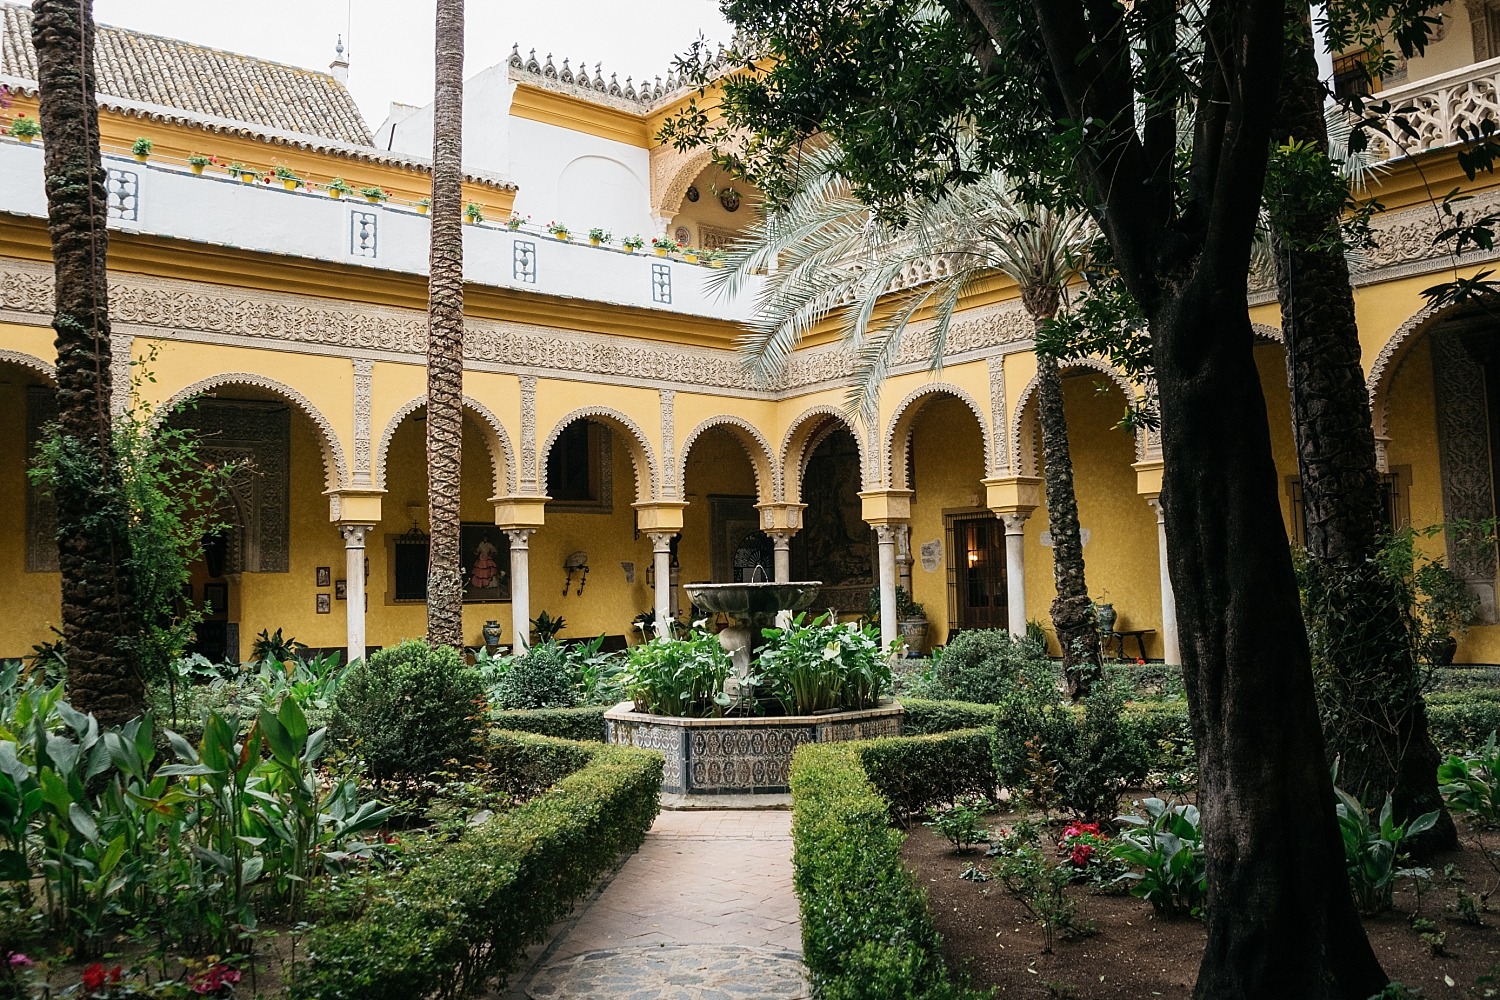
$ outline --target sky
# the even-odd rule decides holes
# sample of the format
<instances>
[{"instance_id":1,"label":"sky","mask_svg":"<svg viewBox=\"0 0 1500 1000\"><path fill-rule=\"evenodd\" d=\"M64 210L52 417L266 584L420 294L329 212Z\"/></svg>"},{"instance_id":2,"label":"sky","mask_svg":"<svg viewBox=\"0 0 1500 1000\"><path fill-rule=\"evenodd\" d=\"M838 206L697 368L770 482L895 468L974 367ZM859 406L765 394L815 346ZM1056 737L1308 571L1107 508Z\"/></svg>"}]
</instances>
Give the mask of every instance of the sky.
<instances>
[{"instance_id":1,"label":"sky","mask_svg":"<svg viewBox=\"0 0 1500 1000\"><path fill-rule=\"evenodd\" d=\"M202 0L94 0L96 21L323 71L333 59L336 40L343 33L350 66L349 87L372 129L383 120L392 100L421 105L430 101L433 87L434 0L299 0L293 3L215 3ZM533 46L540 61L551 51L558 67L566 55L576 69L581 60L603 63L605 75L616 72L622 87L626 77L665 77L673 56L684 51L700 33L713 42L728 41L732 32L711 0L470 0L466 4L466 77L506 59L517 41L524 57Z\"/></svg>"}]
</instances>

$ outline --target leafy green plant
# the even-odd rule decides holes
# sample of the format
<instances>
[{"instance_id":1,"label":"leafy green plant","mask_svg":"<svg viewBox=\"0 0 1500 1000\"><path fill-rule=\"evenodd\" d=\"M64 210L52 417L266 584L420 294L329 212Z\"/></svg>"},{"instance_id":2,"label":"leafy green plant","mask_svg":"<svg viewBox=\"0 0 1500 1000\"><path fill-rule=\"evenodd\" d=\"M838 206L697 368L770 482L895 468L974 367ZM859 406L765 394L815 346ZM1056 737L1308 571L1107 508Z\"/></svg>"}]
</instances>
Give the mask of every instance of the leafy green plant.
<instances>
[{"instance_id":1,"label":"leafy green plant","mask_svg":"<svg viewBox=\"0 0 1500 1000\"><path fill-rule=\"evenodd\" d=\"M757 661L763 681L789 714L806 715L843 706L853 710L875 706L891 681L890 664L881 652L877 630L836 623L825 614L806 624L804 615L799 615L788 628L763 630L767 642Z\"/></svg>"},{"instance_id":2,"label":"leafy green plant","mask_svg":"<svg viewBox=\"0 0 1500 1000\"><path fill-rule=\"evenodd\" d=\"M656 638L630 649L628 665L621 679L627 697L633 701L637 712L684 717L700 717L720 714L723 707L718 700L732 668L732 662L716 636L692 629L685 638Z\"/></svg>"},{"instance_id":3,"label":"leafy green plant","mask_svg":"<svg viewBox=\"0 0 1500 1000\"><path fill-rule=\"evenodd\" d=\"M897 621L913 619L926 619L927 616L923 605L915 600L904 588L897 586L895 592ZM878 589L872 589L867 597L865 618L870 622L878 624L880 611L880 593Z\"/></svg>"},{"instance_id":4,"label":"leafy green plant","mask_svg":"<svg viewBox=\"0 0 1500 1000\"><path fill-rule=\"evenodd\" d=\"M1120 877L1130 884L1132 894L1147 901L1158 915L1169 918L1200 914L1206 897L1206 870L1198 809L1192 804L1175 805L1152 796L1141 801L1144 815L1129 814L1116 817L1116 823L1123 828L1111 849L1112 856L1132 869Z\"/></svg>"},{"instance_id":5,"label":"leafy green plant","mask_svg":"<svg viewBox=\"0 0 1500 1000\"><path fill-rule=\"evenodd\" d=\"M283 638L283 631L279 626L273 634L264 628L259 634L252 644L251 661L262 665L267 662L280 664L296 659L307 646L291 637Z\"/></svg>"},{"instance_id":6,"label":"leafy green plant","mask_svg":"<svg viewBox=\"0 0 1500 1000\"><path fill-rule=\"evenodd\" d=\"M17 138L33 138L41 134L40 124L35 118L25 115L20 115L12 121L7 130L7 134Z\"/></svg>"},{"instance_id":7,"label":"leafy green plant","mask_svg":"<svg viewBox=\"0 0 1500 1000\"><path fill-rule=\"evenodd\" d=\"M574 666L564 650L554 641L549 640L534 645L521 656L515 658L509 668L491 689L491 703L501 710L574 707L578 701Z\"/></svg>"},{"instance_id":8,"label":"leafy green plant","mask_svg":"<svg viewBox=\"0 0 1500 1000\"><path fill-rule=\"evenodd\" d=\"M992 860L990 873L1026 911L1043 933L1044 953L1052 953L1057 935L1080 937L1091 935L1095 929L1092 923L1079 917L1077 901L1065 891L1075 877L1071 866L1056 863L1048 858L1036 828L1019 824L1015 830L1003 835L993 843L988 855Z\"/></svg>"},{"instance_id":9,"label":"leafy green plant","mask_svg":"<svg viewBox=\"0 0 1500 1000\"><path fill-rule=\"evenodd\" d=\"M152 151L154 144L149 138L143 137L139 137L132 143L131 152L136 156L149 156Z\"/></svg>"},{"instance_id":10,"label":"leafy green plant","mask_svg":"<svg viewBox=\"0 0 1500 1000\"><path fill-rule=\"evenodd\" d=\"M416 639L379 651L345 671L336 693L330 730L336 739L362 758L370 776L380 778L401 775L423 776L450 759L463 759L472 754L484 693L478 670L462 661L455 649L430 646Z\"/></svg>"},{"instance_id":11,"label":"leafy green plant","mask_svg":"<svg viewBox=\"0 0 1500 1000\"><path fill-rule=\"evenodd\" d=\"M374 202L383 202L389 199L390 195L380 186L362 187L359 192L368 200Z\"/></svg>"},{"instance_id":12,"label":"leafy green plant","mask_svg":"<svg viewBox=\"0 0 1500 1000\"><path fill-rule=\"evenodd\" d=\"M552 641L566 626L566 619L562 616L552 617L544 609L530 622L538 644Z\"/></svg>"},{"instance_id":13,"label":"leafy green plant","mask_svg":"<svg viewBox=\"0 0 1500 1000\"><path fill-rule=\"evenodd\" d=\"M928 811L929 819L924 825L937 831L951 843L957 853L968 853L978 844L988 840L989 831L981 822L990 805L986 800L976 796L964 796L945 806L933 806Z\"/></svg>"},{"instance_id":14,"label":"leafy green plant","mask_svg":"<svg viewBox=\"0 0 1500 1000\"><path fill-rule=\"evenodd\" d=\"M1017 639L1000 630L966 630L955 637L933 665L932 681L927 693L931 698L979 703L999 704L1013 687L1023 669L1037 676L1053 669L1043 646L1028 638Z\"/></svg>"},{"instance_id":15,"label":"leafy green plant","mask_svg":"<svg viewBox=\"0 0 1500 1000\"><path fill-rule=\"evenodd\" d=\"M1392 797L1387 795L1377 816L1348 792L1336 787L1337 804L1336 808L1351 890L1361 912L1368 915L1385 911L1392 907L1394 888L1398 879L1427 873L1423 870L1404 867L1408 858L1404 842L1432 828L1438 819L1437 811L1429 812L1402 824L1394 823Z\"/></svg>"},{"instance_id":16,"label":"leafy green plant","mask_svg":"<svg viewBox=\"0 0 1500 1000\"><path fill-rule=\"evenodd\" d=\"M1500 824L1500 751L1496 751L1496 731L1491 731L1482 751L1462 757L1453 754L1439 765L1437 779L1446 803L1450 809L1464 814L1472 822L1490 829Z\"/></svg>"}]
</instances>

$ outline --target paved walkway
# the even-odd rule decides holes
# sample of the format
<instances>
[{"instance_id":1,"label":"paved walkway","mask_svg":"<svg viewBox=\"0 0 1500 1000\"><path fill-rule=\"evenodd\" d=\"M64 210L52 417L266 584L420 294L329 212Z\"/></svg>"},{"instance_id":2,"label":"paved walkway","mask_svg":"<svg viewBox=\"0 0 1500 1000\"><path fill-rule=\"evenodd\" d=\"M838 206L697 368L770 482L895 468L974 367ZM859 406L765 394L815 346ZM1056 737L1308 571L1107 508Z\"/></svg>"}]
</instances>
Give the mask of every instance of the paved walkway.
<instances>
[{"instance_id":1,"label":"paved walkway","mask_svg":"<svg viewBox=\"0 0 1500 1000\"><path fill-rule=\"evenodd\" d=\"M800 924L792 885L790 813L781 811L662 811L642 847L570 925L566 924L510 996L547 1000L759 1000L792 1000L809 996L801 959Z\"/></svg>"}]
</instances>

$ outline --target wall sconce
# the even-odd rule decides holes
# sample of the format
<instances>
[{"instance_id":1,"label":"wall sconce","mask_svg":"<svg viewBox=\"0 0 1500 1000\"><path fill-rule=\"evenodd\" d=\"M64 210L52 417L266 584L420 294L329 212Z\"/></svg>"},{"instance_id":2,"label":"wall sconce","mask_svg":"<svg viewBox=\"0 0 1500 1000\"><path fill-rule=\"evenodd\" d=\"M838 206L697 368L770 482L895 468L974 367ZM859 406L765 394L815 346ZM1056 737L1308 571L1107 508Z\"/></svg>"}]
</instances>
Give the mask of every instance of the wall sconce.
<instances>
[{"instance_id":1,"label":"wall sconce","mask_svg":"<svg viewBox=\"0 0 1500 1000\"><path fill-rule=\"evenodd\" d=\"M564 563L565 575L565 582L562 595L567 596L574 574L579 574L579 583L576 593L579 597L583 593L589 571L587 551L580 550L574 552L567 556Z\"/></svg>"}]
</instances>

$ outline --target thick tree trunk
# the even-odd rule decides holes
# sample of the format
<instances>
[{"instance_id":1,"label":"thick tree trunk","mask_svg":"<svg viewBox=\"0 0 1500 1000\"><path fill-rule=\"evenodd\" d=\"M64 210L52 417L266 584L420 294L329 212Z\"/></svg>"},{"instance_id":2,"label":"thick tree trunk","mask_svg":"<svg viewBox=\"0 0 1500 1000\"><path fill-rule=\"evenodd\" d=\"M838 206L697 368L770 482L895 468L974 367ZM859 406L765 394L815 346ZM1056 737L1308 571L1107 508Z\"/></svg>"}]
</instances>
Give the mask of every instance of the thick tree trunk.
<instances>
[{"instance_id":1,"label":"thick tree trunk","mask_svg":"<svg viewBox=\"0 0 1500 1000\"><path fill-rule=\"evenodd\" d=\"M1165 296L1151 318L1161 410L1166 526L1194 736L1199 752L1201 804L1208 873L1207 943L1194 996L1205 999L1290 997L1365 1000L1386 984L1351 900L1326 766L1296 583L1283 533L1266 408L1255 367L1242 273L1189 278L1175 295Z\"/></svg>"},{"instance_id":2,"label":"thick tree trunk","mask_svg":"<svg viewBox=\"0 0 1500 1000\"><path fill-rule=\"evenodd\" d=\"M1082 544L1060 370L1056 358L1047 352L1036 352L1038 423L1043 443L1044 483L1048 514L1048 527L1052 538L1055 593L1050 612L1062 655L1063 671L1070 697L1076 700L1087 694L1093 681L1102 673L1102 650L1093 605L1087 590ZM1061 299L1058 288L1044 285L1022 288L1022 301L1034 323L1043 323L1055 315Z\"/></svg>"},{"instance_id":3,"label":"thick tree trunk","mask_svg":"<svg viewBox=\"0 0 1500 1000\"><path fill-rule=\"evenodd\" d=\"M69 696L76 708L93 713L102 725L121 724L141 712L145 688L137 657L142 628L134 598L128 521L112 439L110 327L107 288L107 197L100 153L95 92L94 27L91 0L36 0L31 34L37 57L49 231L55 268L58 428L63 442L51 485L57 513L63 628L67 646Z\"/></svg>"},{"instance_id":4,"label":"thick tree trunk","mask_svg":"<svg viewBox=\"0 0 1500 1000\"><path fill-rule=\"evenodd\" d=\"M1381 524L1381 499L1372 422L1347 262L1336 241L1341 214L1331 200L1298 199L1294 191L1269 191L1283 331L1306 530L1310 626L1316 635L1328 752L1340 761L1340 784L1372 805L1391 793L1399 820L1437 809L1441 820L1419 843L1427 851L1456 846L1457 832L1437 789L1436 772L1440 757L1429 733L1417 662L1400 593L1374 564ZM1289 9L1288 25L1302 25L1289 33L1275 139L1308 142L1321 153L1329 143L1306 6ZM1298 188L1313 189L1337 177L1333 164L1320 155L1312 167L1320 176L1293 179Z\"/></svg>"},{"instance_id":5,"label":"thick tree trunk","mask_svg":"<svg viewBox=\"0 0 1500 1000\"><path fill-rule=\"evenodd\" d=\"M427 605L429 644L463 646L460 535L460 500L464 308L462 225L462 152L464 0L436 0L436 84L434 117L429 298L427 445L430 545Z\"/></svg>"}]
</instances>

